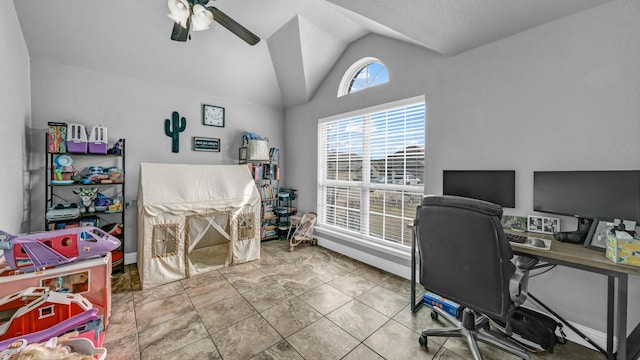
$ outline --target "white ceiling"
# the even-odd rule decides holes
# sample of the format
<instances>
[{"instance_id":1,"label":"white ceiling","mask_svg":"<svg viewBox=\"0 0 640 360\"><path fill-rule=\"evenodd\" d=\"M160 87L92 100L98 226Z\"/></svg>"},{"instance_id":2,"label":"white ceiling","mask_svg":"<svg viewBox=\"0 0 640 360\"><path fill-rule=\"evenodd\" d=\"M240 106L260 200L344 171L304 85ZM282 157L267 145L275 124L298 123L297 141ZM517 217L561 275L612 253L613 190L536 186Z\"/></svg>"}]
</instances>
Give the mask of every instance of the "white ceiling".
<instances>
[{"instance_id":1,"label":"white ceiling","mask_svg":"<svg viewBox=\"0 0 640 360\"><path fill-rule=\"evenodd\" d=\"M258 104L287 108L307 102L338 58L350 43L370 32L416 44L448 56L452 56L488 43L607 2L612 0L311 0L218 0L211 3L263 39L256 45L251 47L215 22L209 30L192 33L192 39L185 43L170 41L172 22L168 17L167 1L161 0L111 0L107 2L94 0L13 0L31 58L85 69Z\"/></svg>"}]
</instances>

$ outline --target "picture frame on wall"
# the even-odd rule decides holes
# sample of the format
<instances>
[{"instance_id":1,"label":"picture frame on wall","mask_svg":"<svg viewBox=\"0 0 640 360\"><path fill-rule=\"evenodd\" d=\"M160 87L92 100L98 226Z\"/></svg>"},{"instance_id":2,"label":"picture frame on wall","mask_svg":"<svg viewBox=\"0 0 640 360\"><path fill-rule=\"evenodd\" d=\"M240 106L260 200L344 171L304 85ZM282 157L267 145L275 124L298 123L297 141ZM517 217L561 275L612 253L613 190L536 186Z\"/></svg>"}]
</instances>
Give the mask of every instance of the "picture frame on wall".
<instances>
[{"instance_id":1,"label":"picture frame on wall","mask_svg":"<svg viewBox=\"0 0 640 360\"><path fill-rule=\"evenodd\" d=\"M225 108L217 106L204 104L202 106L203 125L208 126L221 127L225 127Z\"/></svg>"},{"instance_id":2,"label":"picture frame on wall","mask_svg":"<svg viewBox=\"0 0 640 360\"><path fill-rule=\"evenodd\" d=\"M220 152L220 139L216 138L194 137L192 143L193 147L193 151L217 152Z\"/></svg>"},{"instance_id":3,"label":"picture frame on wall","mask_svg":"<svg viewBox=\"0 0 640 360\"><path fill-rule=\"evenodd\" d=\"M527 218L527 231L548 234L553 234L559 231L560 225L560 218L547 217L530 215Z\"/></svg>"}]
</instances>

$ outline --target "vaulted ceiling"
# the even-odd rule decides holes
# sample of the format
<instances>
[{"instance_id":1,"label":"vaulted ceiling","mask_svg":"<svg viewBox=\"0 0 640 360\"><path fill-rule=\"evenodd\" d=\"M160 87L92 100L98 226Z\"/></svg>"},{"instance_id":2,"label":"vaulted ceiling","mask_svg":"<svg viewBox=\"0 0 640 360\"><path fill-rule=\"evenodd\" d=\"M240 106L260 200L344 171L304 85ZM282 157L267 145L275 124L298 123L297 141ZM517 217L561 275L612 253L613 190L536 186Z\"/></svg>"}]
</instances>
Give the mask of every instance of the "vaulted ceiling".
<instances>
[{"instance_id":1,"label":"vaulted ceiling","mask_svg":"<svg viewBox=\"0 0 640 360\"><path fill-rule=\"evenodd\" d=\"M214 21L209 30L192 33L192 38L185 43L170 41L172 22L168 17L167 2L162 0L111 0L106 2L94 0L13 0L31 58L197 92L280 108L289 108L309 101L323 79L349 44L370 32L418 45L447 56L452 56L540 25L605 3L612 0L296 0L217 0L210 3L263 39L256 45L251 47Z\"/></svg>"}]
</instances>

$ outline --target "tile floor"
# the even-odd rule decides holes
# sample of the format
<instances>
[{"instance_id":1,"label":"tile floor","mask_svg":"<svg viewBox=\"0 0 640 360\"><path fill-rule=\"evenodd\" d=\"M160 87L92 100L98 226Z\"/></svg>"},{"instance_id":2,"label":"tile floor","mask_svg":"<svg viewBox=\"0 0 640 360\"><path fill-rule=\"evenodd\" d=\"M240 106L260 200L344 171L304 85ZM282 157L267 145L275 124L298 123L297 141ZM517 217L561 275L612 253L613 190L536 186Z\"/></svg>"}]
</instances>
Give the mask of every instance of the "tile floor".
<instances>
[{"instance_id":1,"label":"tile floor","mask_svg":"<svg viewBox=\"0 0 640 360\"><path fill-rule=\"evenodd\" d=\"M409 306L410 282L318 246L303 244L288 252L288 242L276 240L262 243L261 259L141 291L136 265L127 266L127 272L113 276L112 314L105 339L109 360L124 359L204 359L284 359L340 359L357 360L380 359L472 359L465 342L455 338L430 338L428 350L422 349L417 341L422 328L442 326L431 319L428 307L412 313ZM554 354L534 354L531 359L603 359L600 354L576 344L556 345ZM480 343L484 359L517 359L511 355Z\"/></svg>"}]
</instances>

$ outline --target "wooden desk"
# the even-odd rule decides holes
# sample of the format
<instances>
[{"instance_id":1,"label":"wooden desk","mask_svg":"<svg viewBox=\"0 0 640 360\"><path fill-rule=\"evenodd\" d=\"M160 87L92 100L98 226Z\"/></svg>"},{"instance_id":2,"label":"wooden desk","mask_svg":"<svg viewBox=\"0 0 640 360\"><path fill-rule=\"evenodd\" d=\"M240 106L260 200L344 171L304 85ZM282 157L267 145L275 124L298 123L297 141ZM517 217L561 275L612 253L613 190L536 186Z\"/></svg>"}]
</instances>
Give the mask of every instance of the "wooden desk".
<instances>
[{"instance_id":1,"label":"wooden desk","mask_svg":"<svg viewBox=\"0 0 640 360\"><path fill-rule=\"evenodd\" d=\"M532 233L513 232L519 235L549 239L553 241L550 250L542 250L523 246L511 245L515 254L536 256L541 260L553 264L561 265L586 271L607 275L607 351L609 359L625 360L632 359L640 355L640 324L636 326L627 338L628 275L640 276L640 268L636 267L616 264L606 258L605 253L599 250L588 248L578 244L573 244L556 241L551 235ZM413 236L412 246L411 277L411 301L412 311L416 311L421 305L422 297L417 305L416 300L415 284L418 256L415 236ZM618 349L617 353L613 352L614 318L617 319ZM616 277L618 281L616 286Z\"/></svg>"},{"instance_id":2,"label":"wooden desk","mask_svg":"<svg viewBox=\"0 0 640 360\"><path fill-rule=\"evenodd\" d=\"M549 239L553 241L550 250L541 250L512 244L513 253L537 256L541 260L552 264L556 264L591 272L607 275L607 351L609 359L625 360L634 358L640 354L640 325L637 325L627 338L627 329L628 275L640 276L640 267L636 267L616 264L606 258L605 253L602 251L585 247L579 244L573 244L556 241L551 235L532 233L514 233L520 235ZM613 353L614 319L617 318L618 349L617 353ZM618 281L617 286L615 281L616 277Z\"/></svg>"}]
</instances>

